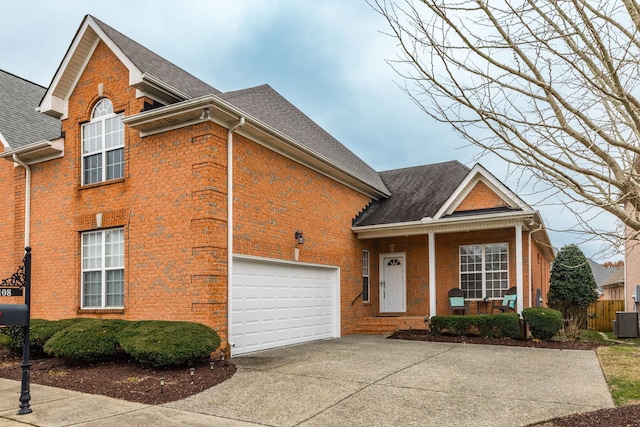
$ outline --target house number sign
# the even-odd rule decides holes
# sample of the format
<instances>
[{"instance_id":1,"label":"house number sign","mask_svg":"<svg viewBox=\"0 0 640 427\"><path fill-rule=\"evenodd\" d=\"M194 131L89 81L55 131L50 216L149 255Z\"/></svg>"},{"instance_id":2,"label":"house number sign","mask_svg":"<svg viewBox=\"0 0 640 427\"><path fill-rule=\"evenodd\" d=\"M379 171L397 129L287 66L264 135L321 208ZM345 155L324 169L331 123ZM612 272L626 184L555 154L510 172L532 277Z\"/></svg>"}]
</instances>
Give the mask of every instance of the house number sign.
<instances>
[{"instance_id":1,"label":"house number sign","mask_svg":"<svg viewBox=\"0 0 640 427\"><path fill-rule=\"evenodd\" d=\"M8 297L23 296L23 293L22 288L14 287L0 287L0 296L3 297Z\"/></svg>"}]
</instances>

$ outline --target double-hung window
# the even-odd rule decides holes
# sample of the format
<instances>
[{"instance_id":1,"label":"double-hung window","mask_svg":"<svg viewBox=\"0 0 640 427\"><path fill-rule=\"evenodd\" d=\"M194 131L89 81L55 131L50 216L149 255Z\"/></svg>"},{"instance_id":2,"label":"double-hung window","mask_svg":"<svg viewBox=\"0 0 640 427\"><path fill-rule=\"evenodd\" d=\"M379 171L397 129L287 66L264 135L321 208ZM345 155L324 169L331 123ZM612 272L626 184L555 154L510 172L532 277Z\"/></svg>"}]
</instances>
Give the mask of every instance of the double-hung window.
<instances>
[{"instance_id":1,"label":"double-hung window","mask_svg":"<svg viewBox=\"0 0 640 427\"><path fill-rule=\"evenodd\" d=\"M509 280L508 275L508 243L496 243L498 244L474 245L470 245L460 246L460 288L463 290L465 298L473 299L490 298L501 298L508 287Z\"/></svg>"},{"instance_id":2,"label":"double-hung window","mask_svg":"<svg viewBox=\"0 0 640 427\"><path fill-rule=\"evenodd\" d=\"M82 184L87 185L117 179L124 177L124 126L122 122L123 114L114 114L112 102L105 98L97 103L93 110L90 122L82 125Z\"/></svg>"},{"instance_id":3,"label":"double-hung window","mask_svg":"<svg viewBox=\"0 0 640 427\"><path fill-rule=\"evenodd\" d=\"M362 280L363 285L362 292L363 302L370 302L370 294L369 271L369 250L362 250L362 272L363 282Z\"/></svg>"},{"instance_id":4,"label":"double-hung window","mask_svg":"<svg viewBox=\"0 0 640 427\"><path fill-rule=\"evenodd\" d=\"M103 308L122 308L124 304L124 230L120 228L82 233L82 308L98 309Z\"/></svg>"}]
</instances>

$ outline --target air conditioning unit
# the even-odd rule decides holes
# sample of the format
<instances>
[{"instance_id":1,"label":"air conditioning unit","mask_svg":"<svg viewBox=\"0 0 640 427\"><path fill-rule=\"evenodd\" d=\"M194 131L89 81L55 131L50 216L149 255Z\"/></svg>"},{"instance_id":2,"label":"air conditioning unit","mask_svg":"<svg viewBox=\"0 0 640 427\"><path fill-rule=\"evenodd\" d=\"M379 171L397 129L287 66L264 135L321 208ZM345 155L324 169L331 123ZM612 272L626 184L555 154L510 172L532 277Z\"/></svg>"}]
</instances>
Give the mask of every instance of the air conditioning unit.
<instances>
[{"instance_id":1,"label":"air conditioning unit","mask_svg":"<svg viewBox=\"0 0 640 427\"><path fill-rule=\"evenodd\" d=\"M613 323L613 329L614 335L618 338L637 338L639 335L638 312L622 312L618 311L616 314L616 319Z\"/></svg>"}]
</instances>

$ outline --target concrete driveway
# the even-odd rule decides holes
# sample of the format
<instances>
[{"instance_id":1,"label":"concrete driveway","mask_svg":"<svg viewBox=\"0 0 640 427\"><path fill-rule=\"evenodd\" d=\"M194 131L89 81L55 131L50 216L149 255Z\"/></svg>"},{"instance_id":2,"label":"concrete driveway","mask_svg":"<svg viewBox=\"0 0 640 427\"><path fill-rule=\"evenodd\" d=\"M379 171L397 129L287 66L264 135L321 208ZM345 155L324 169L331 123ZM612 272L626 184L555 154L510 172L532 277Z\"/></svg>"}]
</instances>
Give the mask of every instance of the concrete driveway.
<instances>
[{"instance_id":1,"label":"concrete driveway","mask_svg":"<svg viewBox=\"0 0 640 427\"><path fill-rule=\"evenodd\" d=\"M377 336L350 336L342 338L266 351L232 359L239 369L232 379L199 395L164 406L205 413L227 419L274 426L503 426L521 426L576 412L582 412L614 406L595 353L591 351L567 351L511 347L390 340Z\"/></svg>"},{"instance_id":2,"label":"concrete driveway","mask_svg":"<svg viewBox=\"0 0 640 427\"><path fill-rule=\"evenodd\" d=\"M341 338L256 353L232 359L239 369L230 380L188 399L159 406L150 406L32 384L32 415L16 415L18 382L0 379L0 427L28 424L38 426L300 426L516 426L531 425L557 416L614 406L595 352L389 340L379 336L350 336Z\"/></svg>"}]
</instances>

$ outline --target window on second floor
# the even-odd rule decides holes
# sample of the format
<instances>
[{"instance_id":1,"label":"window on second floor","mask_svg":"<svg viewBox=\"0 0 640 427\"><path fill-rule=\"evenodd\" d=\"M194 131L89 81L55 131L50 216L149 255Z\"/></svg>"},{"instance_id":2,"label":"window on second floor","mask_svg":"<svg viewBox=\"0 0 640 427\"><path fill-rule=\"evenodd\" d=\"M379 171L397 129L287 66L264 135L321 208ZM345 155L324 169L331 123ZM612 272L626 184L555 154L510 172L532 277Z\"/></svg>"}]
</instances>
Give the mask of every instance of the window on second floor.
<instances>
[{"instance_id":1,"label":"window on second floor","mask_svg":"<svg viewBox=\"0 0 640 427\"><path fill-rule=\"evenodd\" d=\"M82 184L87 185L125 177L124 176L124 126L122 122L123 114L115 114L112 103L107 99L102 99L96 105L93 110L90 122L82 125Z\"/></svg>"}]
</instances>

